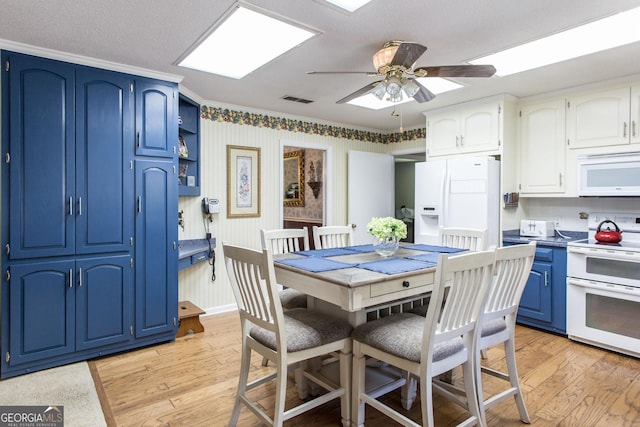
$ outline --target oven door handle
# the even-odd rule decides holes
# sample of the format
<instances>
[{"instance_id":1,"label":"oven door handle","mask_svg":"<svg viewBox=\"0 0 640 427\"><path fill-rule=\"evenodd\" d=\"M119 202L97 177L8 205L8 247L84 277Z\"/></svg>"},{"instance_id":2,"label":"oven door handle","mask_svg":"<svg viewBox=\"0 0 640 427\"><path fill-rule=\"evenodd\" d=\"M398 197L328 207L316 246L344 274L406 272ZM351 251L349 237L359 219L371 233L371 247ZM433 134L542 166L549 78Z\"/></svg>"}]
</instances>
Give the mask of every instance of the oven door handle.
<instances>
[{"instance_id":1,"label":"oven door handle","mask_svg":"<svg viewBox=\"0 0 640 427\"><path fill-rule=\"evenodd\" d=\"M582 279L571 277L567 277L567 285L570 286L572 285L590 289L611 292L619 294L631 295L636 297L640 297L640 288L631 287L622 285L617 285L606 283Z\"/></svg>"},{"instance_id":2,"label":"oven door handle","mask_svg":"<svg viewBox=\"0 0 640 427\"><path fill-rule=\"evenodd\" d=\"M640 262L640 253L620 251L621 250L609 250L597 248L590 248L568 247L568 252L581 255L587 255L595 257L611 259L622 260L628 260L633 261Z\"/></svg>"}]
</instances>

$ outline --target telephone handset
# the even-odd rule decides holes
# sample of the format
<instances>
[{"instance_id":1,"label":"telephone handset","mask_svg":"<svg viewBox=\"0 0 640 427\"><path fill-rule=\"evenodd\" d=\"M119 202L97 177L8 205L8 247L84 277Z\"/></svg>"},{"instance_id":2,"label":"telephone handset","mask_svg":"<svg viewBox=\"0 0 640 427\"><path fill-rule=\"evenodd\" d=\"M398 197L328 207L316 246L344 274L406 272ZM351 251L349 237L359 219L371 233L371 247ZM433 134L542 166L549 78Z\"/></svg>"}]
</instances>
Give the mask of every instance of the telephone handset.
<instances>
[{"instance_id":1,"label":"telephone handset","mask_svg":"<svg viewBox=\"0 0 640 427\"><path fill-rule=\"evenodd\" d=\"M212 214L219 213L220 210L219 201L220 200L216 199L203 198L202 201L202 210L204 214Z\"/></svg>"}]
</instances>

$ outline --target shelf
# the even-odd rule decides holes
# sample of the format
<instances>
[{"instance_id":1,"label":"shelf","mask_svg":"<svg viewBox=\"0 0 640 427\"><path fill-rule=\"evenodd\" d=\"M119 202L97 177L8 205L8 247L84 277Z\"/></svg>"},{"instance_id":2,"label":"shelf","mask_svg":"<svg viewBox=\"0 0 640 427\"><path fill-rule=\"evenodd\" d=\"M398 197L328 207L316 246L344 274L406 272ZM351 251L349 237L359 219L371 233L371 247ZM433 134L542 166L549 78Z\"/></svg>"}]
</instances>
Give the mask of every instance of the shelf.
<instances>
[{"instance_id":1,"label":"shelf","mask_svg":"<svg viewBox=\"0 0 640 427\"><path fill-rule=\"evenodd\" d=\"M200 136L199 132L200 118L200 106L196 103L182 94L179 95L179 114L182 122L179 125L179 134L186 148L189 157L182 157L178 156L180 170L179 183L178 192L179 196L200 196L200 179L201 175L200 164ZM194 185L187 185L187 177L193 177ZM186 175L184 170L186 168Z\"/></svg>"}]
</instances>

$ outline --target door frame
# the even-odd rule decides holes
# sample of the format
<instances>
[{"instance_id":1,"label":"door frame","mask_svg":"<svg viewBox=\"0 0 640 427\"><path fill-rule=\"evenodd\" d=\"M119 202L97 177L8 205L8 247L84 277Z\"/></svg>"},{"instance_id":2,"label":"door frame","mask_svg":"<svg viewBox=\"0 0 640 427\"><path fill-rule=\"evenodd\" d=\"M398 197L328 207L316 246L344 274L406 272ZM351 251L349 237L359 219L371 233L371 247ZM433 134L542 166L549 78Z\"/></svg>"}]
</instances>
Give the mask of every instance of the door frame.
<instances>
[{"instance_id":1,"label":"door frame","mask_svg":"<svg viewBox=\"0 0 640 427\"><path fill-rule=\"evenodd\" d=\"M305 149L312 149L324 151L324 181L322 186L324 191L323 210L323 216L322 221L323 225L329 224L333 224L333 174L333 147L322 144L281 139L279 150L279 180L280 186L279 195L280 201L284 200L284 187L283 182L284 176L283 165L284 147L293 147ZM284 223L284 207L281 201L279 204L279 222L282 227Z\"/></svg>"}]
</instances>

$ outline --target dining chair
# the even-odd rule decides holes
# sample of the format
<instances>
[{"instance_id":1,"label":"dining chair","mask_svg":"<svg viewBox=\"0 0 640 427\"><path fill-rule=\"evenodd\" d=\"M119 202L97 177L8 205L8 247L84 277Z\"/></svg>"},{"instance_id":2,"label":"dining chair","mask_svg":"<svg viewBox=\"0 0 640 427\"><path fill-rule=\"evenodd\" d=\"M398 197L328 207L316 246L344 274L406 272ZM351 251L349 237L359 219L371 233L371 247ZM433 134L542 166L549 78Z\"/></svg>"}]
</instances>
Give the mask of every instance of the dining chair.
<instances>
[{"instance_id":1,"label":"dining chair","mask_svg":"<svg viewBox=\"0 0 640 427\"><path fill-rule=\"evenodd\" d=\"M536 242L532 241L528 244L509 246L496 249L496 258L494 270L495 277L481 319L481 331L478 344L479 350L485 350L503 342L507 367L507 374L485 366L481 366L481 372L485 373L509 382L511 386L503 391L485 399L480 399L480 410L484 412L488 408L502 401L510 396L514 396L521 420L526 423L530 423L530 418L526 408L518 378L515 350L515 325L517 312L521 297L527 282L535 256ZM481 378L477 378L478 396L483 397Z\"/></svg>"},{"instance_id":2,"label":"dining chair","mask_svg":"<svg viewBox=\"0 0 640 427\"><path fill-rule=\"evenodd\" d=\"M340 247L353 246L353 229L351 224L344 226L321 226L323 227L314 226L312 230L313 234L315 249L323 249Z\"/></svg>"},{"instance_id":3,"label":"dining chair","mask_svg":"<svg viewBox=\"0 0 640 427\"><path fill-rule=\"evenodd\" d=\"M261 229L261 237L262 249L270 250L273 255L285 254L302 250L309 250L309 239L307 226L300 229L279 229L267 230ZM307 295L302 292L289 288L285 288L279 292L280 300L285 309L302 308L307 308Z\"/></svg>"},{"instance_id":4,"label":"dining chair","mask_svg":"<svg viewBox=\"0 0 640 427\"><path fill-rule=\"evenodd\" d=\"M296 309L284 312L278 299L272 253L267 250L257 251L223 243L224 261L240 315L242 335L242 354L238 388L229 426L236 426L243 404L263 422L272 426L282 426L284 421L340 397L342 425L346 427L350 425L350 385L352 340L350 336L353 329L349 323L312 310ZM328 391L289 409L285 409L288 365L299 366L297 381L310 381ZM339 384L324 376L321 371L314 371L306 368L306 361L329 354L337 357L339 366ZM275 370L249 382L248 378L251 365L251 357L253 350L275 364ZM260 401L253 401L248 391L275 380L275 397L272 417L264 409L263 393L274 389L266 386L257 397ZM265 368L261 368L257 374L264 373Z\"/></svg>"},{"instance_id":5,"label":"dining chair","mask_svg":"<svg viewBox=\"0 0 640 427\"><path fill-rule=\"evenodd\" d=\"M360 325L353 331L353 423L359 427L363 426L366 403L404 426L434 426L432 378L462 365L466 398L463 402L457 396L451 396L454 401L467 408L471 416L462 425L486 425L479 406L475 381L479 367L477 344L478 322L492 280L495 251L482 251L451 257L445 254L439 256L430 304L426 317L408 313L399 313ZM372 357L407 372L419 381L422 420L420 424L385 404L365 391L365 369L367 357ZM447 289L447 299L443 297Z\"/></svg>"},{"instance_id":6,"label":"dining chair","mask_svg":"<svg viewBox=\"0 0 640 427\"><path fill-rule=\"evenodd\" d=\"M439 237L440 243L444 246L467 249L474 251L483 251L488 249L488 230L486 229L456 228L448 227L439 227Z\"/></svg>"}]
</instances>

